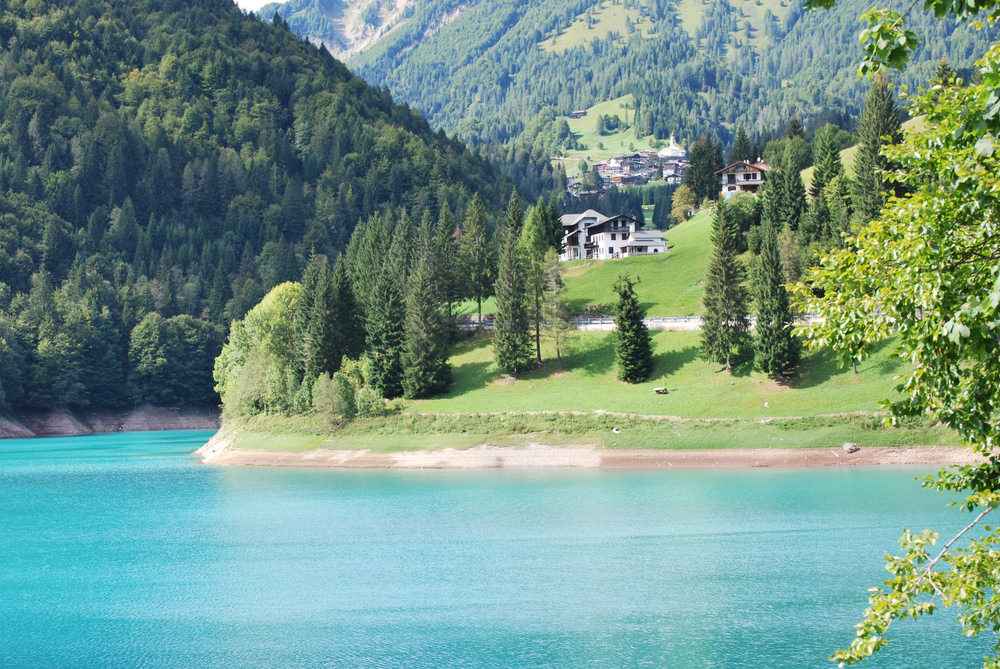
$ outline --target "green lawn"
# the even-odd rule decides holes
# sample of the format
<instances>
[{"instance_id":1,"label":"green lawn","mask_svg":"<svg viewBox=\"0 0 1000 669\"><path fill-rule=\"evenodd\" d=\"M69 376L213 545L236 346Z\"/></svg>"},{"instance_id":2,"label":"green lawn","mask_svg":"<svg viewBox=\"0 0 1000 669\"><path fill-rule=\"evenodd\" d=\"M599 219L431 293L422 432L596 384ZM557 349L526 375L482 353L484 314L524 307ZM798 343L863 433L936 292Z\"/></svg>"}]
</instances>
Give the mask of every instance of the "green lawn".
<instances>
[{"instance_id":1,"label":"green lawn","mask_svg":"<svg viewBox=\"0 0 1000 669\"><path fill-rule=\"evenodd\" d=\"M655 139L652 135L637 139L631 125L634 121L635 98L630 94L615 99L598 103L587 109L587 115L578 119L568 119L569 128L586 149L565 151L565 158L552 158L553 163L560 161L569 176L580 173L579 164L582 159L590 165L598 161L607 159L613 156L644 150L653 150ZM601 115L619 116L624 127L620 131L601 136L597 131L597 118Z\"/></svg>"},{"instance_id":2,"label":"green lawn","mask_svg":"<svg viewBox=\"0 0 1000 669\"><path fill-rule=\"evenodd\" d=\"M370 450L377 452L448 448L463 449L482 444L514 447L537 443L617 449L682 448L767 448L837 447L849 440L867 446L956 445L957 439L945 430L917 420L901 428L888 428L877 414L877 399L893 396L896 375L905 371L905 363L895 356L891 345L883 346L859 367L860 374L839 368L830 352L807 353L799 376L790 385L780 385L745 366L731 375L699 357L697 332L654 332L655 370L651 380L633 386L616 380L612 333L602 332L579 333L564 361L565 371L558 373L549 344L543 349L546 361L541 368L514 381L494 365L489 337L482 336L460 343L452 360L454 378L451 392L435 399L395 403L399 412L380 419L359 419L343 427L330 426L314 415L290 417L258 417L237 425L236 448L293 451L321 448ZM654 386L668 387L668 395L653 393Z\"/></svg>"},{"instance_id":3,"label":"green lawn","mask_svg":"<svg viewBox=\"0 0 1000 669\"><path fill-rule=\"evenodd\" d=\"M567 299L573 313L582 313L590 304L613 304L617 299L613 290L614 282L620 274L627 273L641 280L636 289L638 297L650 316L675 316L700 314L703 291L702 280L711 251L711 212L701 212L688 221L664 232L669 245L668 254L596 262L567 268L564 272Z\"/></svg>"},{"instance_id":4,"label":"green lawn","mask_svg":"<svg viewBox=\"0 0 1000 669\"><path fill-rule=\"evenodd\" d=\"M700 315L703 290L701 280L711 253L711 212L705 211L699 213L688 221L664 232L670 248L667 254L593 262L579 261L563 264L563 276L566 288L565 295L572 313L583 313L588 305L614 304L617 298L612 289L617 276L626 273L641 280L635 289L649 316ZM466 301L456 306L455 312L460 315L473 315L477 313L475 301ZM483 315L495 313L495 301L491 297L483 302Z\"/></svg>"},{"instance_id":5,"label":"green lawn","mask_svg":"<svg viewBox=\"0 0 1000 669\"><path fill-rule=\"evenodd\" d=\"M800 376L787 386L744 368L731 375L699 356L700 332L653 332L655 370L649 382L631 385L616 380L612 332L579 332L572 345L572 353L564 357L565 372L558 373L551 348L543 345L544 366L515 382L500 372L494 363L488 338L477 338L462 344L452 359L454 381L450 393L437 398L409 403L405 411L438 413L528 411L603 411L696 418L737 418L760 419L879 410L878 399L890 396L896 384L893 377L904 370L904 363L893 355L890 346L883 347L859 366L859 374L840 369L830 352L807 353ZM670 393L661 396L652 390L664 385Z\"/></svg>"}]
</instances>

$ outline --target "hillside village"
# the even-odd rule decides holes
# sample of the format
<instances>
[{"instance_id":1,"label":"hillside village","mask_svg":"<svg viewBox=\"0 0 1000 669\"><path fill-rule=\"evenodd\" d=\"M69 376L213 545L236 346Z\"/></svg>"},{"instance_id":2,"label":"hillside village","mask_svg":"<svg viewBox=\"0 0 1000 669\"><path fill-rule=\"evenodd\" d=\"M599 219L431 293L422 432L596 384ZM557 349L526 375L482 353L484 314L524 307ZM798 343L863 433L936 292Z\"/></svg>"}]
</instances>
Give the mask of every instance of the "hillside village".
<instances>
[{"instance_id":1,"label":"hillside village","mask_svg":"<svg viewBox=\"0 0 1000 669\"><path fill-rule=\"evenodd\" d=\"M616 155L594 163L591 170L585 174L572 176L567 183L567 189L577 195L602 194L610 187L641 186L651 182L662 182L669 185L677 185L681 183L690 163L686 149L677 144L672 134L668 145L658 151L645 150L627 154Z\"/></svg>"}]
</instances>

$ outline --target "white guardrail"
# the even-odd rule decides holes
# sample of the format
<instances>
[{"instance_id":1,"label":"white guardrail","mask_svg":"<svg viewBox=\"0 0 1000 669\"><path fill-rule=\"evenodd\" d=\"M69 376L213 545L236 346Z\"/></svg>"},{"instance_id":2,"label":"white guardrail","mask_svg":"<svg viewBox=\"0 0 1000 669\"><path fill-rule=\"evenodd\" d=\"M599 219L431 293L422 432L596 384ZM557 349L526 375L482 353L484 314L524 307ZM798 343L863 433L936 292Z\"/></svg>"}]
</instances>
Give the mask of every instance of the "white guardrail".
<instances>
[{"instance_id":1,"label":"white guardrail","mask_svg":"<svg viewBox=\"0 0 1000 669\"><path fill-rule=\"evenodd\" d=\"M649 330L670 331L689 331L700 330L702 325L701 317L693 316L674 317L670 316L648 317L643 320ZM606 331L613 330L615 325L613 316L574 316L568 320L579 330L588 331ZM493 330L493 318L484 317L481 325L477 324L475 317L457 322L458 328L465 331L473 331L478 329L487 330ZM797 324L815 323L819 321L819 316L808 314L796 320ZM753 329L755 317L750 315L751 330Z\"/></svg>"}]
</instances>

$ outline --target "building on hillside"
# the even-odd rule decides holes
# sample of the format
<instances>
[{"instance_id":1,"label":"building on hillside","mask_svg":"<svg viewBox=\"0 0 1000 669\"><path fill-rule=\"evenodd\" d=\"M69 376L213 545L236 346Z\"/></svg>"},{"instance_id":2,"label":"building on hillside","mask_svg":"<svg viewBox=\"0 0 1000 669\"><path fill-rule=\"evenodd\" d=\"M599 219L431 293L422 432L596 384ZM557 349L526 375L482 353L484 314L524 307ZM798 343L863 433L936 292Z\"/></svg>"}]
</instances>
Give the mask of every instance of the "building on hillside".
<instances>
[{"instance_id":1,"label":"building on hillside","mask_svg":"<svg viewBox=\"0 0 1000 669\"><path fill-rule=\"evenodd\" d=\"M578 214L566 214L561 217L563 236L560 260L590 259L601 260L641 255L662 254L667 253L667 244L659 230L644 230L636 219L622 214L610 217L605 216L594 210L589 210Z\"/></svg>"},{"instance_id":2,"label":"building on hillside","mask_svg":"<svg viewBox=\"0 0 1000 669\"><path fill-rule=\"evenodd\" d=\"M727 200L737 193L745 192L756 193L766 181L766 173L772 169L770 165L758 159L758 162L739 161L713 173L720 177L721 185L720 198Z\"/></svg>"},{"instance_id":3,"label":"building on hillside","mask_svg":"<svg viewBox=\"0 0 1000 669\"><path fill-rule=\"evenodd\" d=\"M688 157L686 151L676 143L674 135L671 133L668 146L661 149L658 153L658 157L665 161L687 161Z\"/></svg>"}]
</instances>

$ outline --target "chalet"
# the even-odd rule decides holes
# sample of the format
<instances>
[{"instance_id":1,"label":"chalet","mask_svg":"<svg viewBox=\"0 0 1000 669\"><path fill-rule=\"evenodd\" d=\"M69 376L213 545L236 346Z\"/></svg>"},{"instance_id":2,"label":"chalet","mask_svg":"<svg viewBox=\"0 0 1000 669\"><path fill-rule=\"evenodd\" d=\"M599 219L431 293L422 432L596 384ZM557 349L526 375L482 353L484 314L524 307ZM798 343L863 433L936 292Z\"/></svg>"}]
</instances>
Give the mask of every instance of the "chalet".
<instances>
[{"instance_id":1,"label":"chalet","mask_svg":"<svg viewBox=\"0 0 1000 669\"><path fill-rule=\"evenodd\" d=\"M593 210L588 210L579 214L566 214L561 217L563 236L560 260L589 259L598 260L663 253L667 253L667 244L659 230L643 230L637 220L627 215L605 216Z\"/></svg>"},{"instance_id":2,"label":"chalet","mask_svg":"<svg viewBox=\"0 0 1000 669\"><path fill-rule=\"evenodd\" d=\"M579 119L587 116L587 110L576 110L571 112L566 116L570 119Z\"/></svg>"},{"instance_id":3,"label":"chalet","mask_svg":"<svg viewBox=\"0 0 1000 669\"><path fill-rule=\"evenodd\" d=\"M737 193L744 192L756 193L766 181L766 173L772 169L770 165L759 160L757 162L741 161L732 164L713 173L720 177L721 183L720 198L727 200Z\"/></svg>"}]
</instances>

